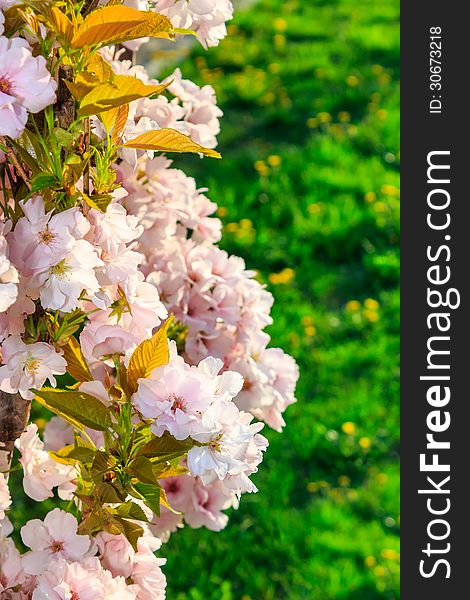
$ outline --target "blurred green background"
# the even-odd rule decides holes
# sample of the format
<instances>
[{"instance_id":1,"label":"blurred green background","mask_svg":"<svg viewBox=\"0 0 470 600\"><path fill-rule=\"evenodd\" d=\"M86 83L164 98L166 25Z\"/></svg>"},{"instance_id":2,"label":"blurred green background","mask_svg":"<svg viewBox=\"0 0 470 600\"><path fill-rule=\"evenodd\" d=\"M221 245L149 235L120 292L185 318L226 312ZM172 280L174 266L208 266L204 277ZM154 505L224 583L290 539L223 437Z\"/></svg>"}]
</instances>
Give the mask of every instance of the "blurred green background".
<instances>
[{"instance_id":1,"label":"blurred green background","mask_svg":"<svg viewBox=\"0 0 470 600\"><path fill-rule=\"evenodd\" d=\"M260 493L243 497L239 511L233 511L227 528L220 533L186 527L171 538L158 554L167 556L168 600L367 600L399 598L399 406L398 402L399 296L399 0L257 0L238 11L221 46L207 51L195 46L173 52L186 79L213 85L225 114L219 139L224 161L177 157L174 164L196 178L198 185L210 187L209 197L218 203L224 226L223 248L244 258L275 296L274 323L269 329L273 346L280 346L297 358L301 372L296 404L288 409L284 433L267 431L271 445L254 480ZM21 473L13 473L15 504L10 516L16 524L56 506L56 500L32 507L20 490ZM173 55L167 51L162 61L169 66Z\"/></svg>"},{"instance_id":2,"label":"blurred green background","mask_svg":"<svg viewBox=\"0 0 470 600\"><path fill-rule=\"evenodd\" d=\"M241 256L275 295L274 324L269 330L273 343L294 355L302 369L296 404L288 409L284 433L269 432L270 447L255 479L259 494L243 496L240 509L233 512L227 529L220 533L186 528L174 535L164 547L169 600L347 600L392 599L399 598L399 467L398 344L399 316L399 0L260 0L237 12L226 39L216 49L191 51L181 66L184 78L213 85L225 114L219 139L224 161L177 158L175 162L210 190L225 226L222 247Z\"/></svg>"}]
</instances>

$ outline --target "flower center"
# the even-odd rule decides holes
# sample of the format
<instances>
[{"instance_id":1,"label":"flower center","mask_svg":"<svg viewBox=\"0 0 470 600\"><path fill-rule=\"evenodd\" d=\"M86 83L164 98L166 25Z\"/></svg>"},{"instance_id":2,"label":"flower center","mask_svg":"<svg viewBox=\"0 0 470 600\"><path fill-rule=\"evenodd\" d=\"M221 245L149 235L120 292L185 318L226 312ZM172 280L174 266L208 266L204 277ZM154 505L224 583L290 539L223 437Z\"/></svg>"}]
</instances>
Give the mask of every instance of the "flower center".
<instances>
[{"instance_id":1,"label":"flower center","mask_svg":"<svg viewBox=\"0 0 470 600\"><path fill-rule=\"evenodd\" d=\"M64 258L62 261L55 265L50 268L50 274L55 276L59 279L66 279L70 270L70 268L67 264Z\"/></svg>"},{"instance_id":2,"label":"flower center","mask_svg":"<svg viewBox=\"0 0 470 600\"><path fill-rule=\"evenodd\" d=\"M24 367L28 372L32 374L36 374L38 371L40 364L40 360L31 356L30 356L25 360L24 365Z\"/></svg>"},{"instance_id":3,"label":"flower center","mask_svg":"<svg viewBox=\"0 0 470 600\"><path fill-rule=\"evenodd\" d=\"M39 233L39 239L40 243L49 245L54 239L55 237L55 234L51 232L47 227L46 229L45 229Z\"/></svg>"},{"instance_id":4,"label":"flower center","mask_svg":"<svg viewBox=\"0 0 470 600\"><path fill-rule=\"evenodd\" d=\"M57 553L63 550L63 543L59 541L53 541L50 547L53 553Z\"/></svg>"},{"instance_id":5,"label":"flower center","mask_svg":"<svg viewBox=\"0 0 470 600\"><path fill-rule=\"evenodd\" d=\"M210 441L208 445L210 449L215 451L217 452L221 452L221 446L220 441L222 437L222 434L219 434L219 436L213 440Z\"/></svg>"},{"instance_id":6,"label":"flower center","mask_svg":"<svg viewBox=\"0 0 470 600\"><path fill-rule=\"evenodd\" d=\"M78 593L79 592L73 591L70 600L80 600Z\"/></svg>"},{"instance_id":7,"label":"flower center","mask_svg":"<svg viewBox=\"0 0 470 600\"><path fill-rule=\"evenodd\" d=\"M170 399L171 400L172 398L173 402L173 403L171 407L172 412L175 413L177 409L178 409L184 412L186 411L187 402L181 397L176 396L175 394L171 394Z\"/></svg>"},{"instance_id":8,"label":"flower center","mask_svg":"<svg viewBox=\"0 0 470 600\"><path fill-rule=\"evenodd\" d=\"M0 76L0 92L7 94L8 94L12 91L13 86L12 82L7 78L4 76Z\"/></svg>"}]
</instances>

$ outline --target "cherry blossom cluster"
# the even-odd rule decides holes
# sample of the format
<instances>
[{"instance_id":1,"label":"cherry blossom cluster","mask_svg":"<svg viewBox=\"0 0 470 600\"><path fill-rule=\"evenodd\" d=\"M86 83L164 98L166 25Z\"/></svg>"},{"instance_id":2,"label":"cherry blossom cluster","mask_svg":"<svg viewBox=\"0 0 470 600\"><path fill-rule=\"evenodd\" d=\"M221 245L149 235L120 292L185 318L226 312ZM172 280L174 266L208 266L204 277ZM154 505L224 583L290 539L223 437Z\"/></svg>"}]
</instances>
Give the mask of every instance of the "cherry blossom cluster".
<instances>
[{"instance_id":1,"label":"cherry blossom cluster","mask_svg":"<svg viewBox=\"0 0 470 600\"><path fill-rule=\"evenodd\" d=\"M168 17L176 28L187 29L195 32L199 41L205 48L217 46L227 34L225 22L233 18L233 6L231 0L125 0L125 4L142 10L154 9L155 11ZM141 38L137 41L127 42L126 46L133 50L137 50L141 44L146 42L149 38Z\"/></svg>"},{"instance_id":2,"label":"cherry blossom cluster","mask_svg":"<svg viewBox=\"0 0 470 600\"><path fill-rule=\"evenodd\" d=\"M29 549L21 555L9 535L12 530L10 523L3 520L0 536L0 593L2 598L44 600L163 600L165 596L166 579L160 567L167 561L157 558L154 553L161 547L161 541L148 530L139 540L137 550L133 548L123 535L114 535L102 531L95 538L77 533L78 521L72 514L56 508L46 515L44 520L31 519L20 530L22 542Z\"/></svg>"},{"instance_id":3,"label":"cherry blossom cluster","mask_svg":"<svg viewBox=\"0 0 470 600\"><path fill-rule=\"evenodd\" d=\"M272 297L243 260L219 248L223 224L214 216L217 206L195 180L176 167L156 143L131 143L143 134L164 131L171 139L169 151L187 148L202 155L217 146L221 114L213 87L185 80L179 68L161 82L150 77L144 67L124 58L125 51L134 50L147 38L136 38L133 19L154 36L156 18L171 38L190 29L205 47L214 46L226 35L225 22L233 16L230 0L127 0L123 6L106 2L54 7L36 16L30 2L19 17L28 16L27 26L10 33L19 16L10 11L16 1L0 0L0 35L0 70L0 402L7 397L24 404L37 400L55 413L40 435L37 424L27 424L15 443L24 493L37 503L56 496L70 502L68 512L57 508L18 529L27 552L21 554L13 542L8 514L13 501L8 487L10 452L0 444L0 594L2 598L43 600L164 599L166 583L156 551L183 524L219 531L228 523L227 508L237 508L242 494L258 491L252 477L257 471L269 442L260 432L265 423L279 432L285 424L283 413L292 402L299 373L295 360L280 349L268 347ZM91 31L82 31L94 10L117 12L120 21L131 20L122 44L79 46ZM104 110L101 95L87 106L86 118L80 112L96 78L113 103ZM64 126L64 113L57 110L58 99L68 95L76 109ZM136 81L141 92L121 97L117 81L125 80L128 91ZM77 63L76 81L61 79L64 66L71 70ZM73 407L79 401L93 408L88 412ZM59 390L71 405L60 405ZM46 24L55 35L50 45ZM144 90L161 86L159 95Z\"/></svg>"}]
</instances>

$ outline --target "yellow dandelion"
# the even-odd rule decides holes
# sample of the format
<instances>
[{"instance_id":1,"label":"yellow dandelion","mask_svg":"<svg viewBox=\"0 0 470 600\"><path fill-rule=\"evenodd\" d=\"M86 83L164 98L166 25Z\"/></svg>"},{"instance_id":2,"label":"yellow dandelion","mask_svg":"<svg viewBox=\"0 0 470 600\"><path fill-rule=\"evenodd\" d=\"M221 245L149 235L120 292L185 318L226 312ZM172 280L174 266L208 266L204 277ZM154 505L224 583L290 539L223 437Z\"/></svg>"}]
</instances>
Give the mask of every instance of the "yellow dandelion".
<instances>
[{"instance_id":1,"label":"yellow dandelion","mask_svg":"<svg viewBox=\"0 0 470 600\"><path fill-rule=\"evenodd\" d=\"M308 206L308 210L310 214L318 214L322 211L322 207L320 203L313 203Z\"/></svg>"},{"instance_id":2,"label":"yellow dandelion","mask_svg":"<svg viewBox=\"0 0 470 600\"><path fill-rule=\"evenodd\" d=\"M282 162L282 158L278 155L269 155L267 159L267 163L272 167L278 167L280 166Z\"/></svg>"},{"instance_id":3,"label":"yellow dandelion","mask_svg":"<svg viewBox=\"0 0 470 600\"><path fill-rule=\"evenodd\" d=\"M376 559L375 557L370 555L371 556L367 556L364 560L365 565L370 568L374 567L376 564Z\"/></svg>"},{"instance_id":4,"label":"yellow dandelion","mask_svg":"<svg viewBox=\"0 0 470 600\"><path fill-rule=\"evenodd\" d=\"M361 306L360 302L356 300L351 300L346 303L345 307L348 312L357 312L359 309L360 311Z\"/></svg>"},{"instance_id":5,"label":"yellow dandelion","mask_svg":"<svg viewBox=\"0 0 470 600\"><path fill-rule=\"evenodd\" d=\"M371 310L375 310L375 311L379 309L379 302L376 300L371 298L367 298L364 302L364 305L367 309Z\"/></svg>"},{"instance_id":6,"label":"yellow dandelion","mask_svg":"<svg viewBox=\"0 0 470 600\"><path fill-rule=\"evenodd\" d=\"M227 208L223 206L220 206L217 208L216 215L222 218L228 215L228 210Z\"/></svg>"},{"instance_id":7,"label":"yellow dandelion","mask_svg":"<svg viewBox=\"0 0 470 600\"><path fill-rule=\"evenodd\" d=\"M359 85L360 81L359 77L355 75L351 74L346 78L346 82L348 86L352 87L356 87Z\"/></svg>"},{"instance_id":8,"label":"yellow dandelion","mask_svg":"<svg viewBox=\"0 0 470 600\"><path fill-rule=\"evenodd\" d=\"M376 311L370 310L365 310L363 314L365 319L369 321L370 322L377 322L379 319L379 315Z\"/></svg>"},{"instance_id":9,"label":"yellow dandelion","mask_svg":"<svg viewBox=\"0 0 470 600\"><path fill-rule=\"evenodd\" d=\"M277 31L282 32L286 31L288 27L288 23L287 22L284 18L280 17L274 19L273 23L274 27Z\"/></svg>"},{"instance_id":10,"label":"yellow dandelion","mask_svg":"<svg viewBox=\"0 0 470 600\"><path fill-rule=\"evenodd\" d=\"M348 435L354 435L356 431L356 427L354 423L350 421L348 421L343 423L341 427L343 432Z\"/></svg>"},{"instance_id":11,"label":"yellow dandelion","mask_svg":"<svg viewBox=\"0 0 470 600\"><path fill-rule=\"evenodd\" d=\"M372 203L376 201L377 197L375 193L376 192L370 191L364 195L364 199L369 203Z\"/></svg>"},{"instance_id":12,"label":"yellow dandelion","mask_svg":"<svg viewBox=\"0 0 470 600\"><path fill-rule=\"evenodd\" d=\"M317 330L316 329L313 325L310 325L305 328L305 332L308 337L314 337L316 333Z\"/></svg>"},{"instance_id":13,"label":"yellow dandelion","mask_svg":"<svg viewBox=\"0 0 470 600\"><path fill-rule=\"evenodd\" d=\"M367 437L361 437L359 441L359 445L362 449L366 450L370 448L371 446L371 440Z\"/></svg>"},{"instance_id":14,"label":"yellow dandelion","mask_svg":"<svg viewBox=\"0 0 470 600\"><path fill-rule=\"evenodd\" d=\"M311 493L314 493L318 491L319 487L319 486L317 482L309 482L307 485L307 491Z\"/></svg>"},{"instance_id":15,"label":"yellow dandelion","mask_svg":"<svg viewBox=\"0 0 470 600\"><path fill-rule=\"evenodd\" d=\"M313 117L308 119L306 123L308 127L312 129L318 127L318 119Z\"/></svg>"}]
</instances>

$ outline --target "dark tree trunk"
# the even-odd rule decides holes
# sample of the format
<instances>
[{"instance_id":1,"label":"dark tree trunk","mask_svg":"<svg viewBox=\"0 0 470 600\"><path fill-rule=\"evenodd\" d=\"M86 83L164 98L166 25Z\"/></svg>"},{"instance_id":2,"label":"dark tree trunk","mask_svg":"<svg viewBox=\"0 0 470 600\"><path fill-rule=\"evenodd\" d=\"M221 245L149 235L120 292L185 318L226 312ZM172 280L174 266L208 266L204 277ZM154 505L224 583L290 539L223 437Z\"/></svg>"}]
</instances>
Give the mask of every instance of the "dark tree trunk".
<instances>
[{"instance_id":1,"label":"dark tree trunk","mask_svg":"<svg viewBox=\"0 0 470 600\"><path fill-rule=\"evenodd\" d=\"M19 394L10 394L0 391L0 472L7 472L10 468L14 446L14 442L23 432L28 424L31 402L22 398Z\"/></svg>"}]
</instances>

